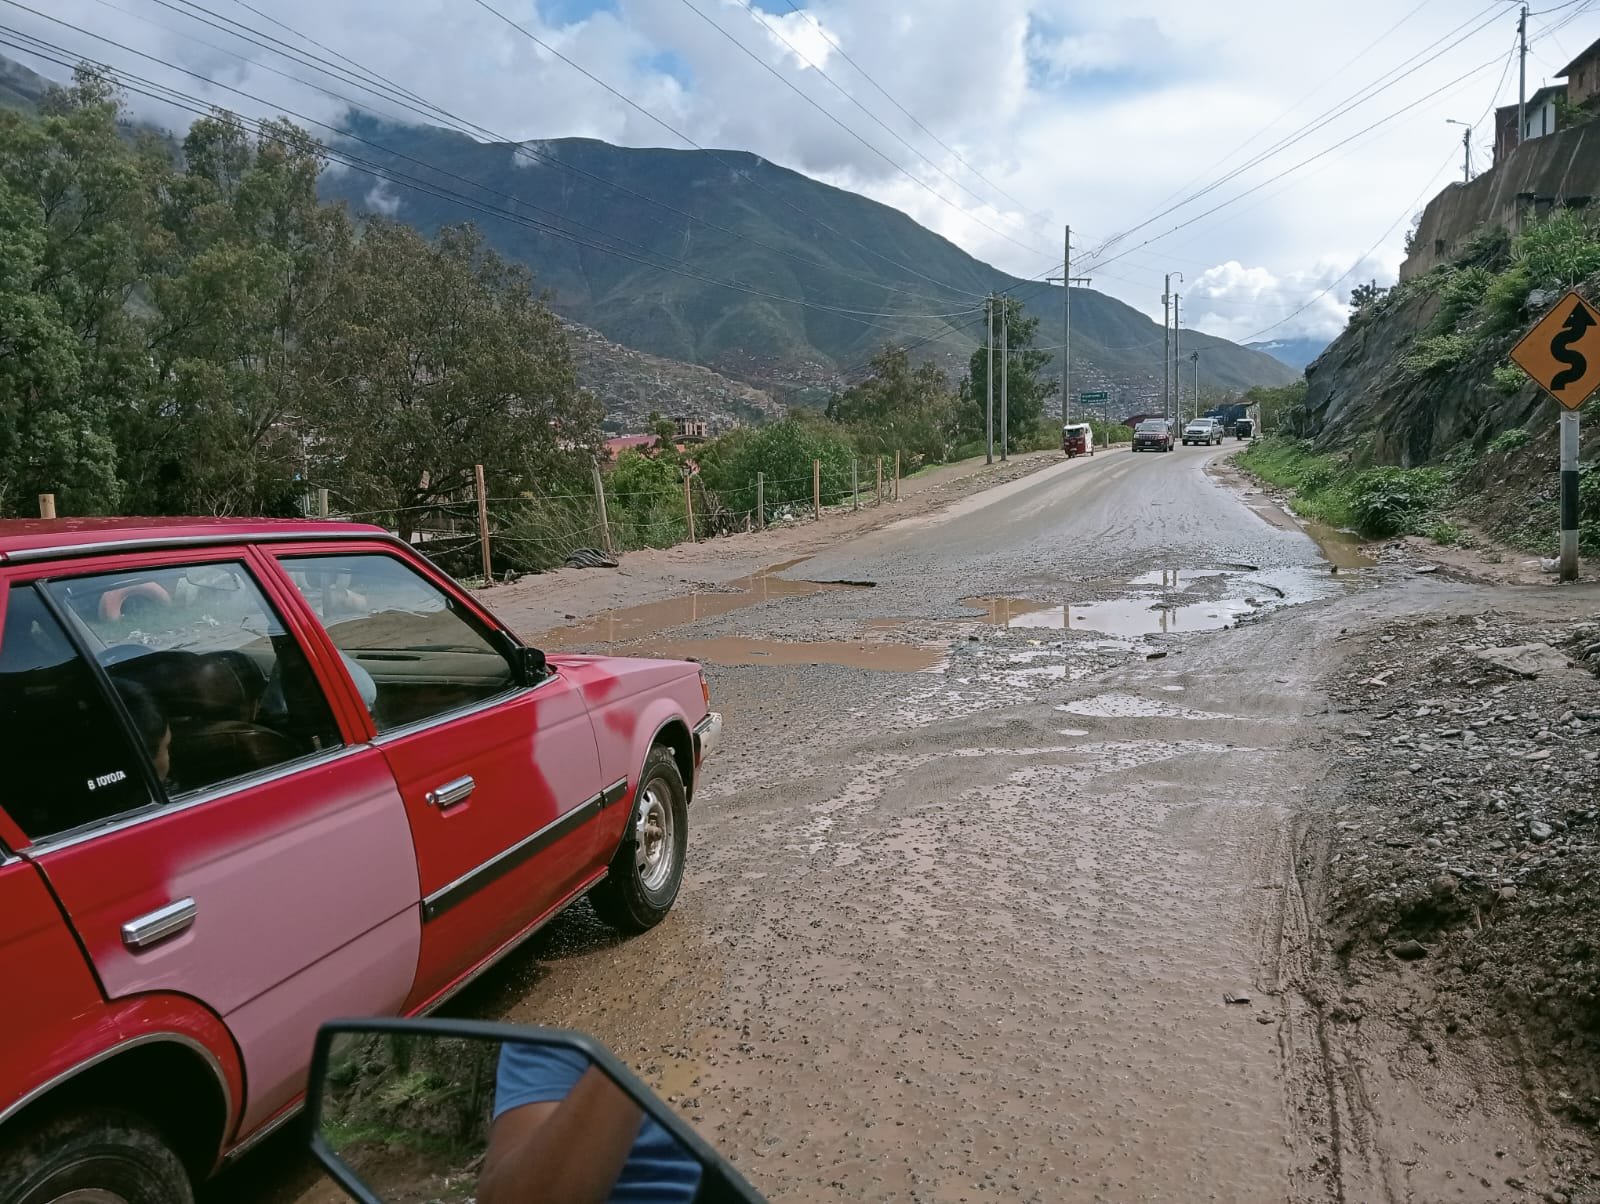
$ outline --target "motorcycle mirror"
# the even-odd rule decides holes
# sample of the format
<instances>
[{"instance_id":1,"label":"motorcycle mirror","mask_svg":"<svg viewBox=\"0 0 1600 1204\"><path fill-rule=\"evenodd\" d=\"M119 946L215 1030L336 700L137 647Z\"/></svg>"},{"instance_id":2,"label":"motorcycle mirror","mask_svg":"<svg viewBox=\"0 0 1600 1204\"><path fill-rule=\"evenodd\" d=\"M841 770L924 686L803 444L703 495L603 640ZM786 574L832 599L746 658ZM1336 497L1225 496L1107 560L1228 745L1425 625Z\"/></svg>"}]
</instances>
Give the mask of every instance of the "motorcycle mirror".
<instances>
[{"instance_id":1,"label":"motorcycle mirror","mask_svg":"<svg viewBox=\"0 0 1600 1204\"><path fill-rule=\"evenodd\" d=\"M309 1079L307 1109L311 1150L331 1178L360 1204L534 1204L643 1200L665 1204L765 1204L763 1197L681 1118L601 1045L575 1032L469 1021L372 1019L329 1021L318 1032Z\"/></svg>"}]
</instances>

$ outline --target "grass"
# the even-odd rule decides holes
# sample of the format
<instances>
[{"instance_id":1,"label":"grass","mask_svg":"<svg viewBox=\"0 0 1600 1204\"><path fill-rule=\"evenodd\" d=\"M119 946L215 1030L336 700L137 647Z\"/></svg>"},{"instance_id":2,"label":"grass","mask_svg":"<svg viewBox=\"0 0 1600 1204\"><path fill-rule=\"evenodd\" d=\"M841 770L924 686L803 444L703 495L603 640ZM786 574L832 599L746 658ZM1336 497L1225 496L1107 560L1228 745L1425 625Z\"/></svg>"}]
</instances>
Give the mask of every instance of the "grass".
<instances>
[{"instance_id":1,"label":"grass","mask_svg":"<svg viewBox=\"0 0 1600 1204\"><path fill-rule=\"evenodd\" d=\"M1237 462L1262 481L1289 491L1291 503L1298 514L1339 527L1349 527L1352 522L1349 500L1342 489L1346 469L1335 457L1313 454L1300 442L1266 437L1256 441L1237 457Z\"/></svg>"}]
</instances>

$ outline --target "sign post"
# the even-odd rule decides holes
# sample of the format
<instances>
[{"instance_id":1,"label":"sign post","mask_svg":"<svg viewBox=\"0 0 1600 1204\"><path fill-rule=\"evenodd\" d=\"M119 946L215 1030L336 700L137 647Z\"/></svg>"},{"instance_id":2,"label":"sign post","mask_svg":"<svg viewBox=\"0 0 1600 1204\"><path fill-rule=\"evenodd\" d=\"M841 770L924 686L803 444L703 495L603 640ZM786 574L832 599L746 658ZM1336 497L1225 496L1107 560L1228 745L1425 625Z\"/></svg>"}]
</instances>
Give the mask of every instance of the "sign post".
<instances>
[{"instance_id":1,"label":"sign post","mask_svg":"<svg viewBox=\"0 0 1600 1204\"><path fill-rule=\"evenodd\" d=\"M1089 406L1093 404L1099 404L1103 411L1109 402L1109 393L1105 391L1087 391L1078 393L1080 416L1087 418Z\"/></svg>"},{"instance_id":2,"label":"sign post","mask_svg":"<svg viewBox=\"0 0 1600 1204\"><path fill-rule=\"evenodd\" d=\"M1579 492L1579 408L1600 384L1600 313L1574 289L1525 334L1509 354L1511 359L1564 408L1560 416L1560 538L1559 575L1562 582L1578 579Z\"/></svg>"}]
</instances>

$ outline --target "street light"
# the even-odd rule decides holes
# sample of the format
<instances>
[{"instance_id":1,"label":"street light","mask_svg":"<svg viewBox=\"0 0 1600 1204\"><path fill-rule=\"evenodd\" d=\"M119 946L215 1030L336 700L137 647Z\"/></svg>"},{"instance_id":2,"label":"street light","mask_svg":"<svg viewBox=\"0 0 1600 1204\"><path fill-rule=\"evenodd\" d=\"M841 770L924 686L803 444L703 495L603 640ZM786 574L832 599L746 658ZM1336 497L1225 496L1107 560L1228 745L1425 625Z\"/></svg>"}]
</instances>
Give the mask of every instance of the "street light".
<instances>
[{"instance_id":1,"label":"street light","mask_svg":"<svg viewBox=\"0 0 1600 1204\"><path fill-rule=\"evenodd\" d=\"M1445 119L1445 123L1464 127L1462 139L1464 151L1464 183L1470 183L1472 178L1471 151L1471 140L1473 129L1472 123L1455 119Z\"/></svg>"}]
</instances>

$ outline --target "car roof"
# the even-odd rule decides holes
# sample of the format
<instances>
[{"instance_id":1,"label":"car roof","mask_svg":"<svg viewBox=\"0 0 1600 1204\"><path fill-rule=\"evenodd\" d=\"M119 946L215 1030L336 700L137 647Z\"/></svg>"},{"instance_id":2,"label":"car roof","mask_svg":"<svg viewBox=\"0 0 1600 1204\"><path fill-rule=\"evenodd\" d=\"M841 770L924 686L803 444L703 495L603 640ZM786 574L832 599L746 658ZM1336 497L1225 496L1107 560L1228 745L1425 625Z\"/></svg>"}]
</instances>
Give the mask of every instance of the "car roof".
<instances>
[{"instance_id":1,"label":"car roof","mask_svg":"<svg viewBox=\"0 0 1600 1204\"><path fill-rule=\"evenodd\" d=\"M93 517L89 518L0 520L0 559L36 559L45 554L86 554L92 551L114 551L119 545L152 546L337 538L389 538L389 532L379 526L341 521L302 519L177 517Z\"/></svg>"}]
</instances>

